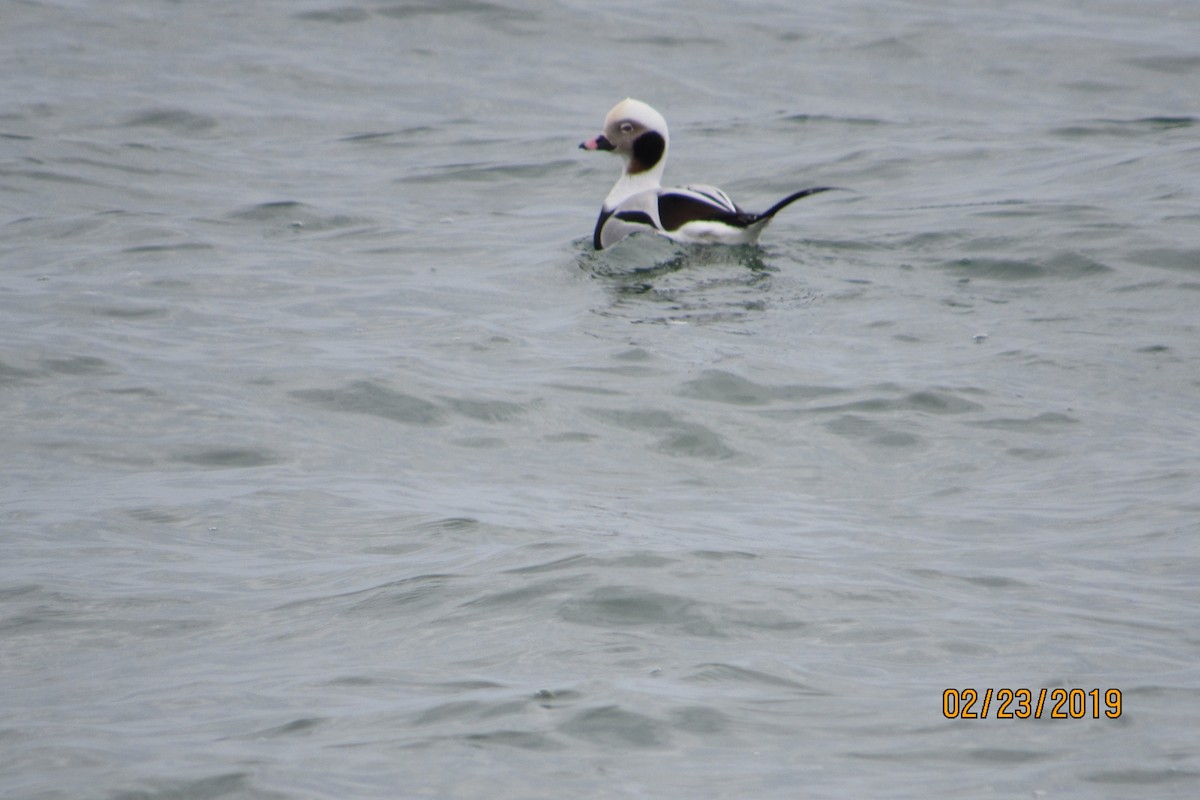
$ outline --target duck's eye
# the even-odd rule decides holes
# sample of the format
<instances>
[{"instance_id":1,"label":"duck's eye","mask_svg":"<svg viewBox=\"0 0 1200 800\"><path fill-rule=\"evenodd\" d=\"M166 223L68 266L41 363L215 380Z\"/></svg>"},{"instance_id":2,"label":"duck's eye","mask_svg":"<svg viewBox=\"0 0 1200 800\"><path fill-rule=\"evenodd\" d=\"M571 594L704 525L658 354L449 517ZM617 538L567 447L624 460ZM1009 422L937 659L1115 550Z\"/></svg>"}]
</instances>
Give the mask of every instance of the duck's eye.
<instances>
[{"instance_id":1,"label":"duck's eye","mask_svg":"<svg viewBox=\"0 0 1200 800\"><path fill-rule=\"evenodd\" d=\"M620 131L626 134L631 133L634 129L634 125L630 122L623 122L620 126Z\"/></svg>"}]
</instances>

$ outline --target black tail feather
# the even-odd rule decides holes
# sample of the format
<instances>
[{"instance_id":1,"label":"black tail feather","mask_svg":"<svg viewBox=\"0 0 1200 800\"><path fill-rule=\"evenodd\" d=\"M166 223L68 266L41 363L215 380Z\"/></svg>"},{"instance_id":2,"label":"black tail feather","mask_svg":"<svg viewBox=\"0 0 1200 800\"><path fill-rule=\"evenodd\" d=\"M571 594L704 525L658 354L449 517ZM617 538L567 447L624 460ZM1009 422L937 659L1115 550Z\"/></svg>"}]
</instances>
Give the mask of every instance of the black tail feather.
<instances>
[{"instance_id":1,"label":"black tail feather","mask_svg":"<svg viewBox=\"0 0 1200 800\"><path fill-rule=\"evenodd\" d=\"M755 215L755 221L769 220L778 212L795 201L814 194L837 189L837 187L813 187L798 191L782 199L765 212Z\"/></svg>"}]
</instances>

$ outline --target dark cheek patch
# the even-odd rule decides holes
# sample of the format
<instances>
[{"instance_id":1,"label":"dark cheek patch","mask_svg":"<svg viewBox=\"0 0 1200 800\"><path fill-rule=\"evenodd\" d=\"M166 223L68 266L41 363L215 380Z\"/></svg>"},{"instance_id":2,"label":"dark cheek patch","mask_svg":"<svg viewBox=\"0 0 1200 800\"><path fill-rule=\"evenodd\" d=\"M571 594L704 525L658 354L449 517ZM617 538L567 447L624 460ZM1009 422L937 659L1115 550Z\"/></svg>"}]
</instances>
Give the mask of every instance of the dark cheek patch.
<instances>
[{"instance_id":1,"label":"dark cheek patch","mask_svg":"<svg viewBox=\"0 0 1200 800\"><path fill-rule=\"evenodd\" d=\"M667 144L661 134L653 131L648 131L637 138L634 142L632 150L632 157L629 169L630 174L639 173L653 168L661 160Z\"/></svg>"}]
</instances>

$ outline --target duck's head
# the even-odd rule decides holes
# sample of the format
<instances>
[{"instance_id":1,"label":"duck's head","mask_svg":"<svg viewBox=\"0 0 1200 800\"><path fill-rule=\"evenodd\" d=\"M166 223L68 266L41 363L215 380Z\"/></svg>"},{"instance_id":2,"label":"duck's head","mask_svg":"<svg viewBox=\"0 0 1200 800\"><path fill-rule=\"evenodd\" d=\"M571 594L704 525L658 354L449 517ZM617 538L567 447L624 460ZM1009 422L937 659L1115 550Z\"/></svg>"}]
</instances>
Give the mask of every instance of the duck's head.
<instances>
[{"instance_id":1,"label":"duck's head","mask_svg":"<svg viewBox=\"0 0 1200 800\"><path fill-rule=\"evenodd\" d=\"M613 151L622 156L626 163L625 172L631 176L653 171L664 164L669 141L667 124L663 116L648 104L628 97L612 108L606 117L602 134L580 144L580 148L587 150Z\"/></svg>"}]
</instances>

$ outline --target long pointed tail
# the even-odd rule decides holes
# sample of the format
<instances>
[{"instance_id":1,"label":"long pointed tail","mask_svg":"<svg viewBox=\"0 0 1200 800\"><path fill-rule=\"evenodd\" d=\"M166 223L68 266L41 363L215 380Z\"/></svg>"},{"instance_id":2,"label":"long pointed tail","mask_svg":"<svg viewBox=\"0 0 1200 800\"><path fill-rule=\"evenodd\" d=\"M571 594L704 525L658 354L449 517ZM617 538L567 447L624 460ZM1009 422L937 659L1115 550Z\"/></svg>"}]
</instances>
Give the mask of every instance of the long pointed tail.
<instances>
[{"instance_id":1,"label":"long pointed tail","mask_svg":"<svg viewBox=\"0 0 1200 800\"><path fill-rule=\"evenodd\" d=\"M760 214L756 215L756 221L766 221L771 219L774 215L787 206L796 201L805 197L815 194L836 189L838 187L812 187L794 193L782 199L766 211Z\"/></svg>"}]
</instances>

